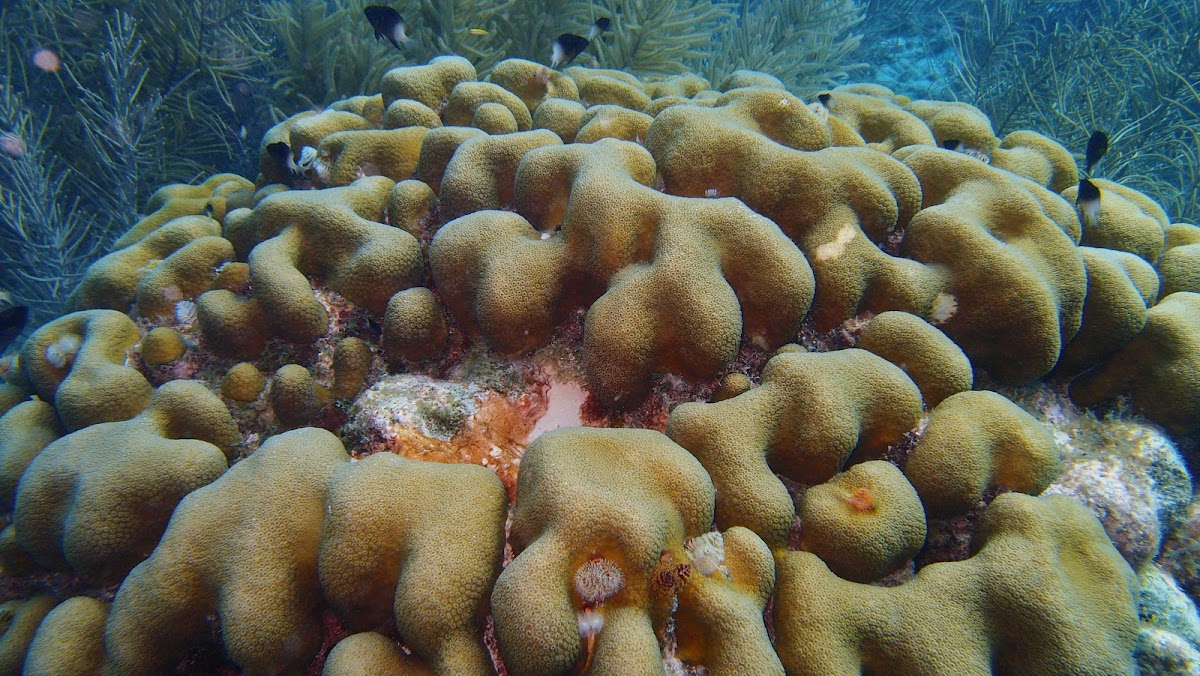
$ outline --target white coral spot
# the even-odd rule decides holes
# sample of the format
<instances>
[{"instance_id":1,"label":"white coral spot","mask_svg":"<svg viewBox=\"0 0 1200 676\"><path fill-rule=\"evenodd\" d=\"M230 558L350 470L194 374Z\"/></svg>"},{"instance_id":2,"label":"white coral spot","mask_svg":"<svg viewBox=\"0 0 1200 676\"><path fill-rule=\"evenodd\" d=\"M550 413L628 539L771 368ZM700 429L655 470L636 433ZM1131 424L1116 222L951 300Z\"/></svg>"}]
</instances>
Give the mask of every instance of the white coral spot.
<instances>
[{"instance_id":1,"label":"white coral spot","mask_svg":"<svg viewBox=\"0 0 1200 676\"><path fill-rule=\"evenodd\" d=\"M79 336L72 334L68 334L59 338L48 346L45 351L45 357L47 361L55 367L61 369L72 363L77 353L81 346L81 340Z\"/></svg>"},{"instance_id":2,"label":"white coral spot","mask_svg":"<svg viewBox=\"0 0 1200 676\"><path fill-rule=\"evenodd\" d=\"M725 556L723 537L720 532L709 532L688 541L686 547L689 556L697 571L706 576L710 575L721 569Z\"/></svg>"},{"instance_id":3,"label":"white coral spot","mask_svg":"<svg viewBox=\"0 0 1200 676\"><path fill-rule=\"evenodd\" d=\"M301 150L298 165L303 169L308 169L317 158L317 149L310 146L304 146Z\"/></svg>"},{"instance_id":4,"label":"white coral spot","mask_svg":"<svg viewBox=\"0 0 1200 676\"><path fill-rule=\"evenodd\" d=\"M186 329L192 325L197 320L197 307L194 302L187 300L181 300L175 304L174 311L176 324Z\"/></svg>"},{"instance_id":5,"label":"white coral spot","mask_svg":"<svg viewBox=\"0 0 1200 676\"><path fill-rule=\"evenodd\" d=\"M956 299L953 295L945 293L940 293L935 297L933 307L930 314L930 319L933 324L942 324L949 320L957 311L957 303Z\"/></svg>"},{"instance_id":6,"label":"white coral spot","mask_svg":"<svg viewBox=\"0 0 1200 676\"><path fill-rule=\"evenodd\" d=\"M850 224L845 224L838 232L835 239L819 246L815 252L815 256L818 261L822 261L839 257L845 253L846 247L856 236L856 229L854 225Z\"/></svg>"}]
</instances>

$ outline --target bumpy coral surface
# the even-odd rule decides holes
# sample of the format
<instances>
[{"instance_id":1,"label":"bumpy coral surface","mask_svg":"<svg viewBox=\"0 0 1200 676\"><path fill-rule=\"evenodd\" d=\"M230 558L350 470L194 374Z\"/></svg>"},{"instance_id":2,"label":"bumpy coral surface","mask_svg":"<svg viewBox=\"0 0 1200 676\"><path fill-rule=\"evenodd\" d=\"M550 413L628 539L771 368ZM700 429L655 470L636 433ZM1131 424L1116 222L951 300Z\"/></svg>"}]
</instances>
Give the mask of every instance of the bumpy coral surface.
<instances>
[{"instance_id":1,"label":"bumpy coral surface","mask_svg":"<svg viewBox=\"0 0 1200 676\"><path fill-rule=\"evenodd\" d=\"M1189 663L1197 652L1198 517L1184 463L1200 421L1200 227L1172 222L1150 196L1099 178L1101 208L1085 219L1074 205L1078 171L1068 149L1031 129L999 137L982 111L962 103L912 100L875 85L844 85L803 101L770 74L739 70L717 86L692 74L646 80L621 71L503 61L484 74L460 56L388 71L379 89L282 120L261 139L257 180L225 174L156 191L138 222L82 277L69 314L40 327L0 369L0 673L513 673L1118 673ZM1090 407L1101 442L1068 432L1041 395Z\"/></svg>"},{"instance_id":2,"label":"bumpy coral surface","mask_svg":"<svg viewBox=\"0 0 1200 676\"><path fill-rule=\"evenodd\" d=\"M1132 571L1106 541L1094 519L1083 508L1064 498L1033 498L1012 494L999 497L984 513L974 555L967 560L928 565L913 580L894 588L873 587L838 579L816 556L805 552L777 552L779 572L775 618L779 652L789 673L818 674L889 670L905 673L985 674L994 672L1057 673L1127 673L1133 670L1136 612L1129 600L1137 585Z\"/></svg>"}]
</instances>

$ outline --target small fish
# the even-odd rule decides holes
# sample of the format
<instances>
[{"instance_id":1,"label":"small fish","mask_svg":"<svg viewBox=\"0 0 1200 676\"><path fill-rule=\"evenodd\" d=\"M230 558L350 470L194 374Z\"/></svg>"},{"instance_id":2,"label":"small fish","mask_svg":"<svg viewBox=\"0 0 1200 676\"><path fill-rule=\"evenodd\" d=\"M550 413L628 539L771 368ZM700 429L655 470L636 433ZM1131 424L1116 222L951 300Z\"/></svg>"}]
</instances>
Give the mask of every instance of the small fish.
<instances>
[{"instance_id":1,"label":"small fish","mask_svg":"<svg viewBox=\"0 0 1200 676\"><path fill-rule=\"evenodd\" d=\"M1082 215L1083 224L1087 227L1094 228L1097 224L1101 201L1101 192L1098 186L1088 179L1082 179L1079 184L1076 204Z\"/></svg>"},{"instance_id":2,"label":"small fish","mask_svg":"<svg viewBox=\"0 0 1200 676\"><path fill-rule=\"evenodd\" d=\"M947 139L942 142L942 148L948 150L955 151L959 150L962 146L962 141L955 139Z\"/></svg>"},{"instance_id":3,"label":"small fish","mask_svg":"<svg viewBox=\"0 0 1200 676\"><path fill-rule=\"evenodd\" d=\"M6 132L0 134L0 152L13 158L18 159L24 156L28 150L28 146L19 136Z\"/></svg>"},{"instance_id":4,"label":"small fish","mask_svg":"<svg viewBox=\"0 0 1200 676\"><path fill-rule=\"evenodd\" d=\"M485 36L489 35L489 31L485 29L476 27L468 28L468 34L476 36Z\"/></svg>"},{"instance_id":5,"label":"small fish","mask_svg":"<svg viewBox=\"0 0 1200 676\"><path fill-rule=\"evenodd\" d=\"M405 33L405 24L400 14L395 10L386 6L366 6L363 11L374 30L374 36L377 40L382 37L388 39L397 49L401 49L401 44L407 44L410 39Z\"/></svg>"},{"instance_id":6,"label":"small fish","mask_svg":"<svg viewBox=\"0 0 1200 676\"><path fill-rule=\"evenodd\" d=\"M59 71L61 67L61 60L57 53L46 47L40 47L31 54L31 61L35 67L45 72L50 73Z\"/></svg>"},{"instance_id":7,"label":"small fish","mask_svg":"<svg viewBox=\"0 0 1200 676\"><path fill-rule=\"evenodd\" d=\"M1108 149L1108 136L1102 131L1097 130L1093 132L1086 146L1085 159L1085 171L1090 175L1092 170L1106 153Z\"/></svg>"},{"instance_id":8,"label":"small fish","mask_svg":"<svg viewBox=\"0 0 1200 676\"><path fill-rule=\"evenodd\" d=\"M23 305L16 305L0 310L0 353L4 352L12 341L22 332L28 319L28 308Z\"/></svg>"},{"instance_id":9,"label":"small fish","mask_svg":"<svg viewBox=\"0 0 1200 676\"><path fill-rule=\"evenodd\" d=\"M240 140L245 140L249 134L249 128L254 120L254 115L256 104L253 88L247 83L241 82L229 90L229 98L233 114L233 121L230 125Z\"/></svg>"},{"instance_id":10,"label":"small fish","mask_svg":"<svg viewBox=\"0 0 1200 676\"><path fill-rule=\"evenodd\" d=\"M609 18L605 17L602 17L595 22L590 29L587 40L590 42L594 40L609 29L611 23Z\"/></svg>"},{"instance_id":11,"label":"small fish","mask_svg":"<svg viewBox=\"0 0 1200 676\"><path fill-rule=\"evenodd\" d=\"M818 100L821 105L828 109L832 107L832 94L828 93L823 93L818 95Z\"/></svg>"},{"instance_id":12,"label":"small fish","mask_svg":"<svg viewBox=\"0 0 1200 676\"><path fill-rule=\"evenodd\" d=\"M286 142L279 141L269 144L266 148L269 155L276 164L278 168L292 176L300 176L303 172L293 159L292 152L289 146Z\"/></svg>"},{"instance_id":13,"label":"small fish","mask_svg":"<svg viewBox=\"0 0 1200 676\"><path fill-rule=\"evenodd\" d=\"M568 64L586 49L590 43L588 40L575 34L565 33L556 38L552 45L552 56L551 54L552 67L556 67Z\"/></svg>"}]
</instances>

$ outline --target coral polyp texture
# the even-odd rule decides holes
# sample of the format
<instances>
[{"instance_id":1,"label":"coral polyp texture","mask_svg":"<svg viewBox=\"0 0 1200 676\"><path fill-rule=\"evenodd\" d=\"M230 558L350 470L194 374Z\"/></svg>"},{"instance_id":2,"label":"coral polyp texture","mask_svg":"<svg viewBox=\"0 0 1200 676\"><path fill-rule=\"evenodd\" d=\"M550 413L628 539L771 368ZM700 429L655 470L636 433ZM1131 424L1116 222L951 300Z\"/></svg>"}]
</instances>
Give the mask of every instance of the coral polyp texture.
<instances>
[{"instance_id":1,"label":"coral polyp texture","mask_svg":"<svg viewBox=\"0 0 1200 676\"><path fill-rule=\"evenodd\" d=\"M1099 177L1100 207L1085 214L1074 205L1080 173L1069 150L1033 129L998 136L984 112L966 104L911 99L876 85L844 85L801 100L771 74L740 70L721 81L688 74L646 80L622 71L505 60L480 73L468 58L448 56L386 72L379 89L282 119L260 139L256 178L223 174L154 192L141 217L81 278L67 314L40 327L0 365L0 673L594 674L1127 673L1200 648L1200 627L1151 620L1156 597L1179 619L1195 609L1159 568L1196 593L1197 512L1182 459L1200 427L1200 227L1176 222L1148 195Z\"/></svg>"},{"instance_id":2,"label":"coral polyp texture","mask_svg":"<svg viewBox=\"0 0 1200 676\"><path fill-rule=\"evenodd\" d=\"M584 368L590 392L604 403L639 397L649 389L653 373L664 369L698 379L712 379L735 358L741 337L774 349L794 335L812 297L812 274L804 258L777 227L735 200L692 200L666 195L649 187L654 178L654 160L637 144L606 139L590 144L557 145L530 151L517 170L514 198L518 213L482 210L444 224L431 243L430 257L434 278L444 298L469 333L485 336L501 353L519 352L548 342L572 305L589 305L584 324Z\"/></svg>"},{"instance_id":3,"label":"coral polyp texture","mask_svg":"<svg viewBox=\"0 0 1200 676\"><path fill-rule=\"evenodd\" d=\"M1080 506L1062 497L1035 498L1013 494L1000 496L984 513L976 537L975 551L969 559L928 565L907 583L889 589L839 579L816 555L806 552L777 552L778 579L774 614L778 651L789 674L859 673L890 669L900 673L1132 673L1136 620L1129 598L1137 589L1133 572L1107 541L1095 519Z\"/></svg>"}]
</instances>

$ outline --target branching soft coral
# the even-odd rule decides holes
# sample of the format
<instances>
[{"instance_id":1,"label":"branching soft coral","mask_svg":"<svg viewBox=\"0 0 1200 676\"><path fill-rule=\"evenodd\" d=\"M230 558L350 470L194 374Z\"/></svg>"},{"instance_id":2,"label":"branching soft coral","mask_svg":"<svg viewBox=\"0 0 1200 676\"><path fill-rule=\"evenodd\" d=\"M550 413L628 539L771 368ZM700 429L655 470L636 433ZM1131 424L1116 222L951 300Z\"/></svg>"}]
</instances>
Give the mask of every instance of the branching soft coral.
<instances>
[{"instance_id":1,"label":"branching soft coral","mask_svg":"<svg viewBox=\"0 0 1200 676\"><path fill-rule=\"evenodd\" d=\"M672 74L687 71L687 64L702 57L712 40L712 35L719 25L732 19L732 5L719 2L691 2L675 0L607 0L600 11L612 21L610 32L591 46L600 65L606 68L627 70L640 74Z\"/></svg>"},{"instance_id":2,"label":"branching soft coral","mask_svg":"<svg viewBox=\"0 0 1200 676\"><path fill-rule=\"evenodd\" d=\"M300 0L296 2L274 2L266 5L265 11L274 28L277 42L285 57L278 60L273 73L274 87L284 92L286 98L278 104L285 109L321 107L339 97L362 91L378 90L383 75L388 69L405 63L405 57L387 42L370 40L370 29L362 13L363 6L371 3L362 0L351 0L335 3L332 10L326 0Z\"/></svg>"},{"instance_id":3,"label":"branching soft coral","mask_svg":"<svg viewBox=\"0 0 1200 676\"><path fill-rule=\"evenodd\" d=\"M1068 5L1047 18L1044 4L1025 0L976 0L973 17L983 16L981 29L972 17L954 43L960 62L958 73L965 90L964 100L976 105L991 119L999 136L1016 129L1034 129L1080 150L1094 129L1103 129L1109 133L1111 150L1100 169L1100 175L1161 198L1167 211L1179 220L1196 220L1200 182L1200 157L1197 153L1196 127L1200 126L1200 93L1194 85L1200 78L1200 56L1195 43L1195 26L1200 24L1200 6L1193 2L1149 3L1124 0L1095 4Z\"/></svg>"},{"instance_id":4,"label":"branching soft coral","mask_svg":"<svg viewBox=\"0 0 1200 676\"><path fill-rule=\"evenodd\" d=\"M34 326L62 314L66 297L88 266L112 241L89 212L76 208L79 202L64 191L70 172L43 144L49 120L37 121L25 106L22 97L6 85L0 91L0 131L14 152L0 153L0 288L9 290L20 301L32 309Z\"/></svg>"},{"instance_id":5,"label":"branching soft coral","mask_svg":"<svg viewBox=\"0 0 1200 676\"><path fill-rule=\"evenodd\" d=\"M762 70L777 77L792 89L803 95L809 90L832 85L860 66L850 63L862 37L852 32L863 20L863 12L853 0L765 0L752 9L743 2L737 19L724 24L715 36L712 52L695 62L695 66L715 85L737 69Z\"/></svg>"}]
</instances>

